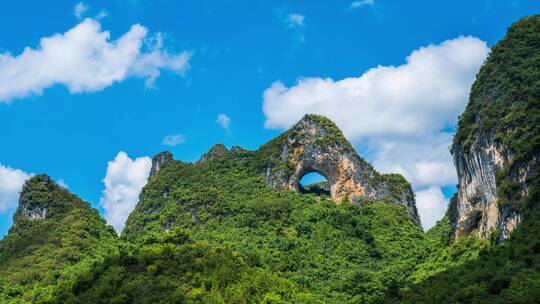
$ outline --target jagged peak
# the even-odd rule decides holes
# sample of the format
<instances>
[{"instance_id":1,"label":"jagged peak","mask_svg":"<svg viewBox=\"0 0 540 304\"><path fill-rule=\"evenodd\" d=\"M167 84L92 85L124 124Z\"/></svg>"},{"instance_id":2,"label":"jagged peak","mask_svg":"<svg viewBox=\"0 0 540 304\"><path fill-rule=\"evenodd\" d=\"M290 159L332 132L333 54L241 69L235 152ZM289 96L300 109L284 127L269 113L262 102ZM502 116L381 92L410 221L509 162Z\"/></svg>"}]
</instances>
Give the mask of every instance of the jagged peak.
<instances>
[{"instance_id":1,"label":"jagged peak","mask_svg":"<svg viewBox=\"0 0 540 304\"><path fill-rule=\"evenodd\" d=\"M149 177L153 176L154 175L168 164L173 161L173 154L169 151L162 151L154 156L152 159L152 164Z\"/></svg>"},{"instance_id":2,"label":"jagged peak","mask_svg":"<svg viewBox=\"0 0 540 304\"><path fill-rule=\"evenodd\" d=\"M299 142L314 142L325 146L329 145L340 146L346 150L353 151L353 147L336 124L336 123L323 115L313 114L306 114L294 125L287 131L283 134L287 134L287 138L290 143Z\"/></svg>"},{"instance_id":3,"label":"jagged peak","mask_svg":"<svg viewBox=\"0 0 540 304\"><path fill-rule=\"evenodd\" d=\"M51 192L60 186L50 177L46 174L40 174L30 177L25 183L21 191L21 196L25 195L29 193L38 191L41 192L45 191L47 192Z\"/></svg>"},{"instance_id":4,"label":"jagged peak","mask_svg":"<svg viewBox=\"0 0 540 304\"><path fill-rule=\"evenodd\" d=\"M299 123L304 122L313 124L318 125L333 124L335 127L335 123L332 120L327 117L323 115L308 113L303 116L298 122Z\"/></svg>"},{"instance_id":5,"label":"jagged peak","mask_svg":"<svg viewBox=\"0 0 540 304\"><path fill-rule=\"evenodd\" d=\"M341 133L341 131L334 122L325 116L316 114L305 114L290 130L310 128L314 129L320 132L332 132L336 131ZM313 134L316 135L321 135L319 134Z\"/></svg>"},{"instance_id":6,"label":"jagged peak","mask_svg":"<svg viewBox=\"0 0 540 304\"><path fill-rule=\"evenodd\" d=\"M402 176L395 174L380 174L366 161L358 155L352 146L334 122L324 116L312 114L306 114L293 126L288 130L261 147L258 152L263 158L263 176L266 184L272 187L300 191L300 181L305 174L312 172L317 172L326 178L330 186L330 197L338 203L345 201L361 204L367 200L387 201L396 204L404 205L413 221L419 224L418 216L413 193L409 183Z\"/></svg>"},{"instance_id":7,"label":"jagged peak","mask_svg":"<svg viewBox=\"0 0 540 304\"><path fill-rule=\"evenodd\" d=\"M20 193L19 204L16 214L27 218L36 219L45 219L48 211L54 203L51 198L51 193L56 190L62 188L51 178L45 174L40 174L32 177L26 181Z\"/></svg>"},{"instance_id":8,"label":"jagged peak","mask_svg":"<svg viewBox=\"0 0 540 304\"><path fill-rule=\"evenodd\" d=\"M236 145L235 145L231 147L230 152L235 153L240 153L248 151L240 146Z\"/></svg>"},{"instance_id":9,"label":"jagged peak","mask_svg":"<svg viewBox=\"0 0 540 304\"><path fill-rule=\"evenodd\" d=\"M230 151L222 144L216 144L210 148L207 152L203 154L199 160L199 162L204 162L220 156L226 155Z\"/></svg>"}]
</instances>

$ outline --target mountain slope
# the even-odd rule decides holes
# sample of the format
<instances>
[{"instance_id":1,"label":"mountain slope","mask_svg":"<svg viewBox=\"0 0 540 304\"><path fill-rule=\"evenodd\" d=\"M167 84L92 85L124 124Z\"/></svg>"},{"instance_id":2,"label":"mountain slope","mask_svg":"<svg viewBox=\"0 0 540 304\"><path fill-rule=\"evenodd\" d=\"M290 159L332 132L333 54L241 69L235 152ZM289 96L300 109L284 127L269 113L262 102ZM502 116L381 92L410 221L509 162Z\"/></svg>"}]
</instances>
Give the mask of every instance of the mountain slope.
<instances>
[{"instance_id":1,"label":"mountain slope","mask_svg":"<svg viewBox=\"0 0 540 304\"><path fill-rule=\"evenodd\" d=\"M25 184L21 192L19 206L14 217L14 223L8 234L0 243L0 302L5 303L19 303L45 301L52 298L64 280L70 276L70 272L78 272L90 268L93 261L114 251L116 247L116 235L112 227L107 226L96 210L92 209L88 204L58 185L46 175L38 175L29 179Z\"/></svg>"},{"instance_id":2,"label":"mountain slope","mask_svg":"<svg viewBox=\"0 0 540 304\"><path fill-rule=\"evenodd\" d=\"M169 151L154 156L149 181L142 191L138 205L129 218L120 239L90 206L44 175L33 177L24 185L13 228L0 243L0 303L337 303L539 303L540 297L540 226L538 161L540 125L540 15L520 20L510 28L507 35L493 50L479 74L472 90L469 104L461 118L452 149L460 181L458 194L452 198L446 215L428 233L421 230L410 185L401 175L380 174L358 155L332 122L321 116L307 115L297 124L256 151L215 145L195 163L177 162ZM326 176L327 182L303 187L298 184L303 175L314 171Z\"/></svg>"},{"instance_id":3,"label":"mountain slope","mask_svg":"<svg viewBox=\"0 0 540 304\"><path fill-rule=\"evenodd\" d=\"M427 235L430 255L421 262L413 275L415 284L403 286L395 293L386 295L384 303L538 303L540 298L540 211L538 207L540 200L539 156L540 144L540 14L522 19L511 26L506 36L496 45L478 75L472 89L468 105L460 119L452 150L459 176L459 190L450 203L446 216Z\"/></svg>"},{"instance_id":4,"label":"mountain slope","mask_svg":"<svg viewBox=\"0 0 540 304\"><path fill-rule=\"evenodd\" d=\"M477 236L488 237L493 233L506 238L519 223L525 210L531 208L538 202L540 177L538 173L540 168L540 43L540 16L536 15L522 19L509 28L506 36L496 45L480 70L472 87L468 105L459 120L457 133L452 147L452 152L457 169L459 180L459 188L453 220L455 228L455 236L469 235L474 232Z\"/></svg>"},{"instance_id":5,"label":"mountain slope","mask_svg":"<svg viewBox=\"0 0 540 304\"><path fill-rule=\"evenodd\" d=\"M414 268L423 240L423 232L409 210L415 210L406 193L412 193L407 182L400 176L387 177L380 174L357 156L338 130L338 134L315 137L329 142L325 143L337 151L342 144L351 149L345 157L355 157L358 162L370 177L362 186L366 189L386 189L377 197L359 197L353 199L353 204L328 197L299 193L281 183L268 183L267 167L274 171L272 180L299 181L298 176L294 177L294 166L306 160L302 157L296 158L296 162L289 162L290 147L305 147L304 152L310 151L317 155L330 155L317 145L309 146L312 141L302 139L298 128L293 127L291 132L286 132L257 151L249 151L236 147L229 150L220 145L215 146L195 164L175 161L164 152L154 157L154 173L141 193L139 204L129 218L122 238L132 243L143 244L175 229L184 229L195 242L205 241L213 246L223 245L238 253L248 266L274 273L300 287L317 299L334 303L347 303L356 298L368 299L384 292L390 279L401 283ZM314 116L306 116L299 124L313 120ZM325 118L315 117L317 122L328 123ZM338 179L328 179L336 184Z\"/></svg>"}]
</instances>

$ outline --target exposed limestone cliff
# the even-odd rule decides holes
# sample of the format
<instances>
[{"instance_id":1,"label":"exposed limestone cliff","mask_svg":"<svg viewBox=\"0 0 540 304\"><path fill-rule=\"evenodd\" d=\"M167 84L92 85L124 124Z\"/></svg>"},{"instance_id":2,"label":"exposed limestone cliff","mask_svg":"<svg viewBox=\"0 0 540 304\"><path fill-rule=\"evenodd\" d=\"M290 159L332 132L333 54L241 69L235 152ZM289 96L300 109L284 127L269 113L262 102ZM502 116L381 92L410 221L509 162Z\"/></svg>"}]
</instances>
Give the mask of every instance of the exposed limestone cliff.
<instances>
[{"instance_id":1,"label":"exposed limestone cliff","mask_svg":"<svg viewBox=\"0 0 540 304\"><path fill-rule=\"evenodd\" d=\"M502 238L506 238L522 220L528 210L537 205L540 186L540 87L538 83L540 72L540 16L532 16L521 20L510 27L506 36L493 48L489 57L479 72L471 90L470 99L465 111L460 117L452 151L459 179L458 191L452 216L453 220L454 237L465 236L473 233L480 237L486 238L496 233Z\"/></svg>"},{"instance_id":2,"label":"exposed limestone cliff","mask_svg":"<svg viewBox=\"0 0 540 304\"><path fill-rule=\"evenodd\" d=\"M149 175L150 177L154 175L165 166L170 162L173 161L173 156L171 152L167 151L163 151L153 157L152 162L151 170Z\"/></svg>"},{"instance_id":3,"label":"exposed limestone cliff","mask_svg":"<svg viewBox=\"0 0 540 304\"><path fill-rule=\"evenodd\" d=\"M414 199L414 195L408 183L403 177L394 174L388 175L380 174L357 154L334 123L324 117L316 115L305 115L295 126L260 149L260 153L266 153L272 156L263 169L263 175L266 183L272 187L299 191L299 183L303 176L311 172L316 172L326 177L330 186L330 195L338 203L345 201L360 204L366 199L371 200L381 200L396 204L404 205L407 209L409 214L415 221L419 221Z\"/></svg>"},{"instance_id":4,"label":"exposed limestone cliff","mask_svg":"<svg viewBox=\"0 0 540 304\"><path fill-rule=\"evenodd\" d=\"M52 197L52 192L56 190L59 186L47 175L38 175L33 177L25 183L20 194L19 206L16 212L15 217L21 216L27 218L41 220L46 218L49 209L53 206Z\"/></svg>"},{"instance_id":5,"label":"exposed limestone cliff","mask_svg":"<svg viewBox=\"0 0 540 304\"><path fill-rule=\"evenodd\" d=\"M480 237L487 237L498 228L504 237L508 236L521 220L520 213L511 206L500 206L497 197L497 172L502 170L510 164L512 155L509 151L505 150L501 144L494 141L493 134L489 134L482 136L478 136L471 146L465 150L459 145L454 146L453 155L458 175L459 185L457 196L456 212L454 225L455 229L455 236L466 236L476 229L476 235ZM522 195L526 194L528 185L522 184ZM522 176L520 180L526 180Z\"/></svg>"}]
</instances>

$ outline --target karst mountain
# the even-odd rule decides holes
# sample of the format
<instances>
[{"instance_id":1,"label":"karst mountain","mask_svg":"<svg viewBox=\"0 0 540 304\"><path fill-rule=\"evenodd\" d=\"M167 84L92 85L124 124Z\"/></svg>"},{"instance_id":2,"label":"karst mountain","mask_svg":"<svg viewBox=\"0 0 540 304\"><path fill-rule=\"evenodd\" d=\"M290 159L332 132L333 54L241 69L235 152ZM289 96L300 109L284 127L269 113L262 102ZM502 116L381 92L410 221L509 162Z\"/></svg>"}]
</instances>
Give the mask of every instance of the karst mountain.
<instances>
[{"instance_id":1,"label":"karst mountain","mask_svg":"<svg viewBox=\"0 0 540 304\"><path fill-rule=\"evenodd\" d=\"M382 303L540 303L540 100L540 16L531 16L512 24L505 36L492 50L472 86L469 101L457 124L457 130L451 149L459 179L458 190L450 202L446 215L429 231L422 231L411 184L400 174L382 174L358 154L337 126L329 119L321 115L307 114L288 130L253 151L234 146L215 145L196 162L181 162L166 150L153 157L150 175L137 204L120 235L91 206L44 174L31 177L23 187L12 227L0 243L0 303ZM305 175L316 171L326 178L326 182L305 186L299 182Z\"/></svg>"}]
</instances>

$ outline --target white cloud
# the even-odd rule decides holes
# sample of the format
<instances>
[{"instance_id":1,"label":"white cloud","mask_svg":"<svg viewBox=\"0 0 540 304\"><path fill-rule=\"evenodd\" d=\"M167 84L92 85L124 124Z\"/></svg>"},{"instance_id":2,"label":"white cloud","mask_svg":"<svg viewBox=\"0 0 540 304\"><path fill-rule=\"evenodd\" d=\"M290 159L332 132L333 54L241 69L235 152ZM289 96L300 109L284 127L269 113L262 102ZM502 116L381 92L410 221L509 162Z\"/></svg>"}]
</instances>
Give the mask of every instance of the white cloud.
<instances>
[{"instance_id":1,"label":"white cloud","mask_svg":"<svg viewBox=\"0 0 540 304\"><path fill-rule=\"evenodd\" d=\"M182 134L176 134L174 135L169 135L164 137L162 141L163 146L164 145L171 146L177 146L177 145L185 142L186 140L186 136Z\"/></svg>"},{"instance_id":2,"label":"white cloud","mask_svg":"<svg viewBox=\"0 0 540 304\"><path fill-rule=\"evenodd\" d=\"M447 206L448 202L440 188L435 186L432 186L427 189L416 192L416 203L417 207L421 220L423 229L427 230L435 225L436 221L443 217L446 211Z\"/></svg>"},{"instance_id":3,"label":"white cloud","mask_svg":"<svg viewBox=\"0 0 540 304\"><path fill-rule=\"evenodd\" d=\"M56 181L57 184L62 187L66 189L68 189L68 184L62 179L60 179Z\"/></svg>"},{"instance_id":4,"label":"white cloud","mask_svg":"<svg viewBox=\"0 0 540 304\"><path fill-rule=\"evenodd\" d=\"M305 25L305 16L297 13L292 13L286 14L282 11L278 11L278 16L285 26L287 30L292 34L293 44L293 49L300 45L305 43L304 29Z\"/></svg>"},{"instance_id":5,"label":"white cloud","mask_svg":"<svg viewBox=\"0 0 540 304\"><path fill-rule=\"evenodd\" d=\"M356 8L364 6L369 6L374 4L375 2L375 0L362 0L358 1L354 1L350 6L352 8Z\"/></svg>"},{"instance_id":6,"label":"white cloud","mask_svg":"<svg viewBox=\"0 0 540 304\"><path fill-rule=\"evenodd\" d=\"M102 30L99 22L92 19L86 19L65 33L42 38L39 47L34 49L26 47L20 55L14 56L8 53L0 54L0 102L8 102L15 98L21 98L33 95L40 95L46 88L59 84L66 86L71 93L90 92L101 90L113 84L124 80L129 77L146 78L146 84L151 86L162 70L168 70L180 74L184 73L189 66L190 52L171 54L163 46L161 33L148 38L148 29L138 24L133 25L129 31L114 41L110 40L110 32Z\"/></svg>"},{"instance_id":7,"label":"white cloud","mask_svg":"<svg viewBox=\"0 0 540 304\"><path fill-rule=\"evenodd\" d=\"M74 15L78 18L76 19L81 19L84 13L89 9L88 5L82 2L79 2L74 8Z\"/></svg>"},{"instance_id":8,"label":"white cloud","mask_svg":"<svg viewBox=\"0 0 540 304\"><path fill-rule=\"evenodd\" d=\"M304 22L305 16L298 14L289 14L285 21L288 27L300 27L304 26Z\"/></svg>"},{"instance_id":9,"label":"white cloud","mask_svg":"<svg viewBox=\"0 0 540 304\"><path fill-rule=\"evenodd\" d=\"M18 205L19 194L26 180L30 178L32 174L23 171L19 169L14 169L0 164L0 214L14 208Z\"/></svg>"},{"instance_id":10,"label":"white cloud","mask_svg":"<svg viewBox=\"0 0 540 304\"><path fill-rule=\"evenodd\" d=\"M453 135L449 133L434 133L429 135L400 137L374 136L365 141L361 141L362 146L368 147L367 156L376 168L382 172L388 173L392 172L401 174L411 182L415 189L419 189L434 185L441 186L454 185L457 181L457 176L449 150L449 146L451 142Z\"/></svg>"},{"instance_id":11,"label":"white cloud","mask_svg":"<svg viewBox=\"0 0 540 304\"><path fill-rule=\"evenodd\" d=\"M113 161L109 161L105 178L103 180L105 188L100 199L100 204L105 211L105 218L109 224L113 226L120 232L123 228L127 218L138 202L140 192L146 183L151 167L151 159L148 157L141 157L134 160L130 158L125 152L120 151Z\"/></svg>"},{"instance_id":12,"label":"white cloud","mask_svg":"<svg viewBox=\"0 0 540 304\"><path fill-rule=\"evenodd\" d=\"M95 19L100 20L108 16L108 14L105 10L101 10L95 18Z\"/></svg>"},{"instance_id":13,"label":"white cloud","mask_svg":"<svg viewBox=\"0 0 540 304\"><path fill-rule=\"evenodd\" d=\"M377 135L409 135L428 134L455 123L457 116L463 109L466 103L470 86L478 70L489 50L485 42L473 37L459 37L452 40L448 40L438 45L430 45L414 51L406 59L406 63L399 66L379 66L369 70L359 77L353 77L335 81L329 78L302 78L294 87L286 88L282 82L276 82L264 92L264 104L263 109L266 116L266 128L285 128L290 126L306 113L318 113L326 115L338 123L348 137L355 138Z\"/></svg>"},{"instance_id":14,"label":"white cloud","mask_svg":"<svg viewBox=\"0 0 540 304\"><path fill-rule=\"evenodd\" d=\"M416 190L423 190L435 186L443 186L454 185L457 180L449 149L453 135L444 131L453 128L459 115L463 110L467 102L470 87L480 66L489 52L486 43L478 38L462 36L436 45L428 45L412 52L406 59L404 64L397 66L379 66L371 69L359 76L338 80L327 78L301 78L293 87L286 87L282 82L276 81L264 93L263 111L266 117L265 126L269 128L288 128L308 112L325 115L337 123L349 140L382 172L395 172L403 174L413 185Z\"/></svg>"},{"instance_id":15,"label":"white cloud","mask_svg":"<svg viewBox=\"0 0 540 304\"><path fill-rule=\"evenodd\" d=\"M223 113L222 113L218 115L216 122L217 123L223 128L227 130L228 130L230 125L231 121L230 117Z\"/></svg>"}]
</instances>

